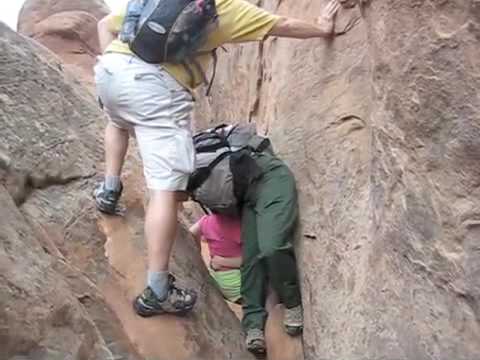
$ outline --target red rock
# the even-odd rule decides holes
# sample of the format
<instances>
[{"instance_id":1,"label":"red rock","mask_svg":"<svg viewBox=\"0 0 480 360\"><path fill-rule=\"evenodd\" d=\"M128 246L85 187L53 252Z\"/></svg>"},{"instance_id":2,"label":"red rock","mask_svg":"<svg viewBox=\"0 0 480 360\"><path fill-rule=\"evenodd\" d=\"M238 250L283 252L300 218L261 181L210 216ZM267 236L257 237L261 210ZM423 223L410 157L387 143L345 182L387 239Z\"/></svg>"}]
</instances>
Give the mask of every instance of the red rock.
<instances>
[{"instance_id":1,"label":"red rock","mask_svg":"<svg viewBox=\"0 0 480 360\"><path fill-rule=\"evenodd\" d=\"M99 48L97 30L97 21L108 13L108 8L102 0L91 0L85 1L81 0L73 1L45 0L27 0L20 12L18 20L18 31L23 34L36 40L58 55L79 79L93 89L93 82L92 77L95 58L99 53Z\"/></svg>"},{"instance_id":2,"label":"red rock","mask_svg":"<svg viewBox=\"0 0 480 360\"><path fill-rule=\"evenodd\" d=\"M208 103L198 110L196 120L201 127L210 122L257 121L260 129L267 132L280 156L286 160L296 175L300 194L301 220L297 245L306 321L304 340L306 359L471 359L480 358L479 325L480 293L478 243L480 238L479 223L480 85L480 7L477 1L386 1L372 0L361 9L341 10L338 19L339 30L354 16L362 15L361 22L348 34L329 43L317 39L307 40L270 39L262 45L254 44L228 48L229 52L220 55L217 77ZM261 6L283 14L313 20L328 1L306 0L289 1L264 0Z\"/></svg>"}]
</instances>

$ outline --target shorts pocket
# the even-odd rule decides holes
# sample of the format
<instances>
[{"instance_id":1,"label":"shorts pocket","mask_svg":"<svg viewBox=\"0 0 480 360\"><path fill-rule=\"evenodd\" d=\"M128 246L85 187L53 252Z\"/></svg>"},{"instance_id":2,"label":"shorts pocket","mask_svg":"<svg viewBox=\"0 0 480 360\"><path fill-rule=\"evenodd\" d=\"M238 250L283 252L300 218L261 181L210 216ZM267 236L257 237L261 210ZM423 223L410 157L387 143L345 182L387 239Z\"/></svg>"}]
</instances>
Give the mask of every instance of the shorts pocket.
<instances>
[{"instance_id":1,"label":"shorts pocket","mask_svg":"<svg viewBox=\"0 0 480 360\"><path fill-rule=\"evenodd\" d=\"M163 78L165 82L169 87L172 91L177 92L186 91L188 92L186 88L177 81L172 75L162 68L160 68L159 71Z\"/></svg>"},{"instance_id":2,"label":"shorts pocket","mask_svg":"<svg viewBox=\"0 0 480 360\"><path fill-rule=\"evenodd\" d=\"M161 75L157 72L138 71L131 75L132 81L125 83L125 87L127 87L134 107L140 110L144 115L139 114L142 121L163 119L171 110L173 93Z\"/></svg>"},{"instance_id":3,"label":"shorts pocket","mask_svg":"<svg viewBox=\"0 0 480 360\"><path fill-rule=\"evenodd\" d=\"M137 72L133 77L135 82L142 83L142 86L146 84L146 85L150 86L167 91L171 91L172 90L165 78L160 72Z\"/></svg>"}]
</instances>

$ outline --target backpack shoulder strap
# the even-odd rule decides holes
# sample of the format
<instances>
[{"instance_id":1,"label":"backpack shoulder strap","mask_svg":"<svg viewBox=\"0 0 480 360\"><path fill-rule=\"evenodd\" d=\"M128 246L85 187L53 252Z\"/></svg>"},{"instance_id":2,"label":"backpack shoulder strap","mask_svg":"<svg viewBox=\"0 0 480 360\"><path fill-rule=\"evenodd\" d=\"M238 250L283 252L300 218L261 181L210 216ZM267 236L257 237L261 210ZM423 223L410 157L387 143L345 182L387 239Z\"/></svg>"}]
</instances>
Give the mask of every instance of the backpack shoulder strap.
<instances>
[{"instance_id":1,"label":"backpack shoulder strap","mask_svg":"<svg viewBox=\"0 0 480 360\"><path fill-rule=\"evenodd\" d=\"M184 68L188 75L189 76L190 84L192 87L192 89L195 85L195 76L193 71L190 65L185 61L184 60L181 64Z\"/></svg>"},{"instance_id":2,"label":"backpack shoulder strap","mask_svg":"<svg viewBox=\"0 0 480 360\"><path fill-rule=\"evenodd\" d=\"M207 88L206 94L207 98L210 94L213 83L215 79L218 61L217 49L215 49L212 51L213 63L213 70L211 78Z\"/></svg>"},{"instance_id":3,"label":"backpack shoulder strap","mask_svg":"<svg viewBox=\"0 0 480 360\"><path fill-rule=\"evenodd\" d=\"M196 55L211 54L213 59L213 71L209 82L207 79L205 73L198 62L197 63L196 60L191 61L196 65L198 71L202 74L203 82L208 85L206 92L206 96L208 97L209 96L216 76L216 72L218 63L218 56L217 52L218 48L216 48L210 51L200 51L196 53ZM227 52L226 48L224 46L220 47L226 52Z\"/></svg>"}]
</instances>

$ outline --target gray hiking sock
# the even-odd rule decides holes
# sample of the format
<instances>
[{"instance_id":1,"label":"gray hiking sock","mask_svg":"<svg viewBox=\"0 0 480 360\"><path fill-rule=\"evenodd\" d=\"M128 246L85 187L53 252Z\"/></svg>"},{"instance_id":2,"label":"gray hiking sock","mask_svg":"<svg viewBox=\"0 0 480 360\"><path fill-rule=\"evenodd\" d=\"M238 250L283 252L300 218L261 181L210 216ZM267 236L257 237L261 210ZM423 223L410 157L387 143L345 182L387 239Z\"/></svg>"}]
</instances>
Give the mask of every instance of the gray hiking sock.
<instances>
[{"instance_id":1,"label":"gray hiking sock","mask_svg":"<svg viewBox=\"0 0 480 360\"><path fill-rule=\"evenodd\" d=\"M115 191L119 191L121 186L120 176L107 176L109 175L105 176L105 188L108 190Z\"/></svg>"},{"instance_id":2,"label":"gray hiking sock","mask_svg":"<svg viewBox=\"0 0 480 360\"><path fill-rule=\"evenodd\" d=\"M160 301L165 300L168 294L168 277L169 273L168 271L160 272L156 272L148 271L148 275L147 284L152 290Z\"/></svg>"}]
</instances>

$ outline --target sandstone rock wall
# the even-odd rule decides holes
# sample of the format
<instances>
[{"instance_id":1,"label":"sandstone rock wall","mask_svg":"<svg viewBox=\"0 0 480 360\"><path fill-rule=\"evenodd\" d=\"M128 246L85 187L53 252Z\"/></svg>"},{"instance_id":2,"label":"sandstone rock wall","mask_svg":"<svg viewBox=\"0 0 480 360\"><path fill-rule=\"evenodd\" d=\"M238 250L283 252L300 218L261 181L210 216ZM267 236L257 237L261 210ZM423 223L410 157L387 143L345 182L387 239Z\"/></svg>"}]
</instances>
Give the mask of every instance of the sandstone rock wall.
<instances>
[{"instance_id":1,"label":"sandstone rock wall","mask_svg":"<svg viewBox=\"0 0 480 360\"><path fill-rule=\"evenodd\" d=\"M480 126L479 69L480 3L476 1L373 1L360 9L343 9L338 18L340 30L352 16L361 15L362 21L348 34L333 41L271 39L262 44L251 44L222 53L213 97L205 100L197 114L197 127L203 127L209 122L256 121L260 129L272 137L276 149L295 171L300 191L302 224L298 236L299 261L301 268L306 321L304 342L306 359L470 359L480 357L479 334L479 261L478 255L480 211ZM256 3L272 11L313 21L327 1L300 0L295 2L264 0Z\"/></svg>"}]
</instances>

